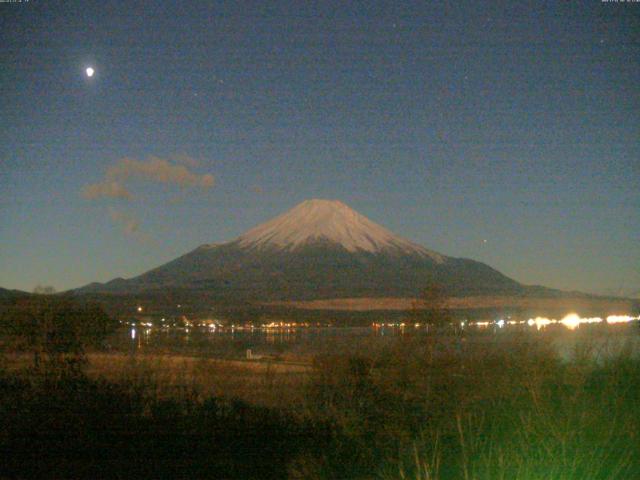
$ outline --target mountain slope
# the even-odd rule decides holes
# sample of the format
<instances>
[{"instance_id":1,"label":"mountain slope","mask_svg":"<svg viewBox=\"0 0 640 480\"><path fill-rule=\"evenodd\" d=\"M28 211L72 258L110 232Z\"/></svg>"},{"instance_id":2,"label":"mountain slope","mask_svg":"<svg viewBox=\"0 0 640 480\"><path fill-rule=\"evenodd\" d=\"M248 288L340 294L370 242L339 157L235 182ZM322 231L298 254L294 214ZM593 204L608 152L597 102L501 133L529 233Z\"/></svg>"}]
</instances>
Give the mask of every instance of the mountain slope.
<instances>
[{"instance_id":1,"label":"mountain slope","mask_svg":"<svg viewBox=\"0 0 640 480\"><path fill-rule=\"evenodd\" d=\"M0 287L0 300L12 299L21 297L25 297L31 295L27 292L13 289L11 290Z\"/></svg>"},{"instance_id":2,"label":"mountain slope","mask_svg":"<svg viewBox=\"0 0 640 480\"><path fill-rule=\"evenodd\" d=\"M337 201L310 200L300 204L284 214L252 229L231 242L214 245L204 245L164 265L129 280L117 279L105 284L92 284L80 290L86 292L127 293L177 289L203 294L210 298L233 300L302 300L328 298L393 296L416 296L428 283L437 282L451 295L523 294L527 288L486 265L472 260L453 258L434 252L396 235Z\"/></svg>"}]
</instances>

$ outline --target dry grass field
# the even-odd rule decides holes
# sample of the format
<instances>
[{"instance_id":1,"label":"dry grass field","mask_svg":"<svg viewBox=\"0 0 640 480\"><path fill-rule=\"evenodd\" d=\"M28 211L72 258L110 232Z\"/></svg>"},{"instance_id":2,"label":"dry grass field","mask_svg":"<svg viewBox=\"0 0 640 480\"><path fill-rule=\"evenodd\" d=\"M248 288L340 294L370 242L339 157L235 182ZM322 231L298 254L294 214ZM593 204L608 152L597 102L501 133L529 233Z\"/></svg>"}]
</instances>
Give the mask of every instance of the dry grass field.
<instances>
[{"instance_id":1,"label":"dry grass field","mask_svg":"<svg viewBox=\"0 0 640 480\"><path fill-rule=\"evenodd\" d=\"M88 362L85 372L89 378L105 380L117 384L135 385L144 389L146 395L166 399L188 397L196 402L212 397L241 400L252 404L273 407L299 402L302 394L302 386L307 379L312 365L282 362L227 360L171 355L108 353L90 353L87 357ZM6 370L12 372L24 371L30 365L31 356L23 354L5 354L3 363Z\"/></svg>"}]
</instances>

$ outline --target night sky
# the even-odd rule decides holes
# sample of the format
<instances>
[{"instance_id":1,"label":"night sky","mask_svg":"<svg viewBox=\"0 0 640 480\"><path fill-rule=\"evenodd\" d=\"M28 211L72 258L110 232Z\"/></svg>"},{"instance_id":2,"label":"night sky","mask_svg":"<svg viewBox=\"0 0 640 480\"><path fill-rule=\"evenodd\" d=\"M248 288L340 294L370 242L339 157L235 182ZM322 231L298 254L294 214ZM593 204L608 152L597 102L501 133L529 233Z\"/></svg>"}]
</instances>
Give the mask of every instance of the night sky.
<instances>
[{"instance_id":1,"label":"night sky","mask_svg":"<svg viewBox=\"0 0 640 480\"><path fill-rule=\"evenodd\" d=\"M0 3L0 287L30 290L39 283L62 290L93 282L137 275L205 243L223 242L309 198L338 199L398 234L444 254L481 260L523 283L603 293L640 291L640 3L605 3L594 1L426 2L61 2L25 0L21 3ZM90 79L84 71L90 66L96 71Z\"/></svg>"}]
</instances>

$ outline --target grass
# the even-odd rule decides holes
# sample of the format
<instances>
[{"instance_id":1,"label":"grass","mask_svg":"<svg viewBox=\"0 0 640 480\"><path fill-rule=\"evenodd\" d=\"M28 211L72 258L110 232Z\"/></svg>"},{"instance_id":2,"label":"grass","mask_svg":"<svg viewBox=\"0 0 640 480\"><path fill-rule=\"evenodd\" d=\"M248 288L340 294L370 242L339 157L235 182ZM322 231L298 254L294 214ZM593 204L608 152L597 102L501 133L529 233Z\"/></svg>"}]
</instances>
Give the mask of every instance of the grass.
<instances>
[{"instance_id":1,"label":"grass","mask_svg":"<svg viewBox=\"0 0 640 480\"><path fill-rule=\"evenodd\" d=\"M172 356L91 354L84 376L51 382L25 369L20 356L7 358L0 376L0 448L6 461L0 467L0 478L182 477L201 478L394 479L516 479L640 479L640 359L628 351L595 359L584 344L576 345L570 361L559 357L551 341L543 336L512 336L501 339L485 333L463 342L451 337L419 335L380 339L362 339L323 346L307 366L225 361Z\"/></svg>"},{"instance_id":2,"label":"grass","mask_svg":"<svg viewBox=\"0 0 640 480\"><path fill-rule=\"evenodd\" d=\"M157 356L153 355L136 357L114 354L95 354L90 357L90 367L87 372L89 376L106 379L119 384L134 384L146 382L153 386L155 396L159 398L179 398L186 390L200 402L211 397L242 400L255 405L271 407L278 407L283 403L301 402L302 385L305 381L309 368L303 365L278 363L223 360L177 356Z\"/></svg>"},{"instance_id":3,"label":"grass","mask_svg":"<svg viewBox=\"0 0 640 480\"><path fill-rule=\"evenodd\" d=\"M146 395L161 399L180 399L186 395L199 401L212 397L241 400L256 405L278 407L285 401L289 403L301 402L302 386L308 376L310 365L275 362L258 362L204 358L179 355L158 355L154 354L134 355L119 353L103 353L95 352L88 355L88 364L84 371L88 379L133 387L144 390ZM5 355L5 369L23 376L29 373L30 356L23 354Z\"/></svg>"}]
</instances>

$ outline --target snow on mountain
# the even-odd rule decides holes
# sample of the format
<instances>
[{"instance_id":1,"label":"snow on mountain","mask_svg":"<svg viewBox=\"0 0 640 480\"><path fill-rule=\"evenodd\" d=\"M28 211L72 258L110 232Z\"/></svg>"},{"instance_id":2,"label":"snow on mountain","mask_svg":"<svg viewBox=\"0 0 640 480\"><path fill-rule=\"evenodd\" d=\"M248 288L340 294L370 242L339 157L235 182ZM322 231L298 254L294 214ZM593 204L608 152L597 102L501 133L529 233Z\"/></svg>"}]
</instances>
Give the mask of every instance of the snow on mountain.
<instances>
[{"instance_id":1,"label":"snow on mountain","mask_svg":"<svg viewBox=\"0 0 640 480\"><path fill-rule=\"evenodd\" d=\"M438 263L445 262L445 257L396 235L353 210L340 201L331 200L312 199L303 202L283 214L248 231L236 240L242 248L275 248L283 250L293 250L313 242L324 241L340 245L350 252L362 251L376 253L387 251L418 255L430 258Z\"/></svg>"}]
</instances>

